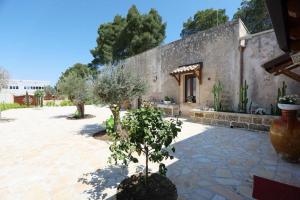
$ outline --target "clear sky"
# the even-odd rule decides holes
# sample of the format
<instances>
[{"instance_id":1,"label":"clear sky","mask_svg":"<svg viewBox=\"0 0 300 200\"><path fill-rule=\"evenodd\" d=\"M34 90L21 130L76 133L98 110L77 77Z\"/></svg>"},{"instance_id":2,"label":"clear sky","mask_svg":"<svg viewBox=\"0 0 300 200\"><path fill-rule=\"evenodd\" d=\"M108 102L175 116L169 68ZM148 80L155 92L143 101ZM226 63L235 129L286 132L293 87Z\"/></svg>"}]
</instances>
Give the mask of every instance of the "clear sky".
<instances>
[{"instance_id":1,"label":"clear sky","mask_svg":"<svg viewBox=\"0 0 300 200\"><path fill-rule=\"evenodd\" d=\"M111 21L117 13L125 16L132 3L136 5L140 12L148 12L150 8L155 8L159 12L163 19L167 24L165 44L180 38L180 34L183 22L197 11L208 8L225 8L227 14L231 18L234 13L240 5L241 0L0 0L0 66L8 70L12 78L19 79L50 80L51 84L55 84L61 73L67 68L77 62L88 63L93 59L89 50L96 46L97 29L100 24Z\"/></svg>"}]
</instances>

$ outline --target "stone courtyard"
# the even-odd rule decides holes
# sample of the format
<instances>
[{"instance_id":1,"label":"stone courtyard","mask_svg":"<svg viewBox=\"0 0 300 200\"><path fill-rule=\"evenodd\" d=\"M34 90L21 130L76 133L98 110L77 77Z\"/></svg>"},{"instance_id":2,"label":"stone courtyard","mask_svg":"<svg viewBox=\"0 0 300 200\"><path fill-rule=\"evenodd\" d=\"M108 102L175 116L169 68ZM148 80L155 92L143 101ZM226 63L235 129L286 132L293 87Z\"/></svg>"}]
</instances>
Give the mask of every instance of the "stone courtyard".
<instances>
[{"instance_id":1,"label":"stone courtyard","mask_svg":"<svg viewBox=\"0 0 300 200\"><path fill-rule=\"evenodd\" d=\"M2 200L19 199L107 199L114 200L117 185L126 176L143 170L144 159L141 157L140 163L126 167L108 165L107 160L110 154L108 142L95 139L90 135L100 129L100 124L111 115L108 108L104 107L86 106L86 113L95 115L94 118L79 120L67 120L66 116L75 112L75 107L56 107L9 110L2 113L3 118L0 122L0 196ZM252 132L240 129L234 129L202 125L182 119L184 121L182 130L175 142L176 152L174 159L166 161L168 168L168 177L176 184L180 200L225 200L252 199L252 174L294 185L300 187L300 165L288 163L278 158L269 141L267 133L261 132ZM150 165L152 171L156 171L158 166Z\"/></svg>"}]
</instances>

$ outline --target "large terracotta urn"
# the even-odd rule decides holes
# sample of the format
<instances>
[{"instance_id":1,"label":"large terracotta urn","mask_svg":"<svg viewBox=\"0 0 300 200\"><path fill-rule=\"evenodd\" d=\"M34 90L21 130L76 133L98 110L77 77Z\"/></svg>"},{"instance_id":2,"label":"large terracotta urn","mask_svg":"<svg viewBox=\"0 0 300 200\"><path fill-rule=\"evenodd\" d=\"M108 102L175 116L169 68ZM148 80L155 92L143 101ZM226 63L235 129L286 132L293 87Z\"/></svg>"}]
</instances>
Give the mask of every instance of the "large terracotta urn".
<instances>
[{"instance_id":1,"label":"large terracotta urn","mask_svg":"<svg viewBox=\"0 0 300 200\"><path fill-rule=\"evenodd\" d=\"M278 104L278 105L281 110L281 118L274 120L270 129L270 136L271 142L277 153L281 155L281 156L289 161L294 162L298 162L300 158L300 121L297 120L297 110L300 109L300 105Z\"/></svg>"}]
</instances>

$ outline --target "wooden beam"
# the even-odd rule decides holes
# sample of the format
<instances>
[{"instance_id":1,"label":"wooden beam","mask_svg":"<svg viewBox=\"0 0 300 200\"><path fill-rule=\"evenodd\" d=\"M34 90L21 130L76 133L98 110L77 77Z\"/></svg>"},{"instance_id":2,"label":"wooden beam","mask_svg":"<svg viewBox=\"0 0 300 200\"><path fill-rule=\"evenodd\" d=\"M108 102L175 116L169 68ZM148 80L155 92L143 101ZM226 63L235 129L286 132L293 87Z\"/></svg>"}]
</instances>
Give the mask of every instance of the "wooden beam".
<instances>
[{"instance_id":1,"label":"wooden beam","mask_svg":"<svg viewBox=\"0 0 300 200\"><path fill-rule=\"evenodd\" d=\"M287 68L276 71L274 75L276 76L279 75L284 71L290 71L296 68L300 67L300 65L291 65L287 67Z\"/></svg>"},{"instance_id":2,"label":"wooden beam","mask_svg":"<svg viewBox=\"0 0 300 200\"><path fill-rule=\"evenodd\" d=\"M297 74L293 72L289 71L283 71L282 74L283 74L299 82L300 82L300 75Z\"/></svg>"},{"instance_id":3,"label":"wooden beam","mask_svg":"<svg viewBox=\"0 0 300 200\"><path fill-rule=\"evenodd\" d=\"M177 81L179 86L180 86L181 80L181 75L179 74L177 74L178 76L177 78L176 74L172 74L170 75L173 76L176 80Z\"/></svg>"},{"instance_id":4,"label":"wooden beam","mask_svg":"<svg viewBox=\"0 0 300 200\"><path fill-rule=\"evenodd\" d=\"M201 67L198 69L194 70L194 72L193 72L196 77L198 78L199 84L202 84L202 78Z\"/></svg>"}]
</instances>

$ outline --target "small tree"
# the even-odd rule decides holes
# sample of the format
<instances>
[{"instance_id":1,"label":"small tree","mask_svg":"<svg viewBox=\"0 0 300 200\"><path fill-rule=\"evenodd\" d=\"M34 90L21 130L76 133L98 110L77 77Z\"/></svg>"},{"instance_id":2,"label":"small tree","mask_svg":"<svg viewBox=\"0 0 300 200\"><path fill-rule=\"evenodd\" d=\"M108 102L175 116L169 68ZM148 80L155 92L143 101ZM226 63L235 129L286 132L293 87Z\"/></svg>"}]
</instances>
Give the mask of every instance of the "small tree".
<instances>
[{"instance_id":1,"label":"small tree","mask_svg":"<svg viewBox=\"0 0 300 200\"><path fill-rule=\"evenodd\" d=\"M159 163L159 171L161 175L165 175L167 171L166 166L161 162L165 159L173 159L173 156L170 155L171 152L175 153L175 148L170 146L173 140L181 130L181 121L177 120L178 121L173 120L169 121L162 118L162 113L158 109L147 106L130 112L126 115L122 121L122 125L124 129L128 133L128 137L124 139L117 134L113 134L113 142L109 149L113 152L112 153L110 158L110 162L115 161L116 164L119 159L126 165L131 161L137 164L138 158L134 156L135 151L138 155L144 154L146 158L145 168L146 166L145 175L145 181L146 187L148 182L148 165L149 161Z\"/></svg>"},{"instance_id":2,"label":"small tree","mask_svg":"<svg viewBox=\"0 0 300 200\"><path fill-rule=\"evenodd\" d=\"M34 94L36 101L36 106L41 106L42 108L43 105L44 91L40 90L36 90Z\"/></svg>"},{"instance_id":3,"label":"small tree","mask_svg":"<svg viewBox=\"0 0 300 200\"><path fill-rule=\"evenodd\" d=\"M68 96L69 100L75 104L76 105L79 118L84 118L84 105L86 101L90 98L90 93L89 89L91 85L91 82L88 77L82 77L74 72L70 72L69 74L65 76L59 81L57 85L58 91L64 95Z\"/></svg>"},{"instance_id":4,"label":"small tree","mask_svg":"<svg viewBox=\"0 0 300 200\"><path fill-rule=\"evenodd\" d=\"M120 120L120 109L122 104L126 101L131 101L137 98L145 93L147 86L145 81L137 76L135 76L131 73L120 66L115 67L107 67L101 71L98 77L94 83L94 96L103 103L108 104L112 112L114 119L114 131L121 133Z\"/></svg>"}]
</instances>

